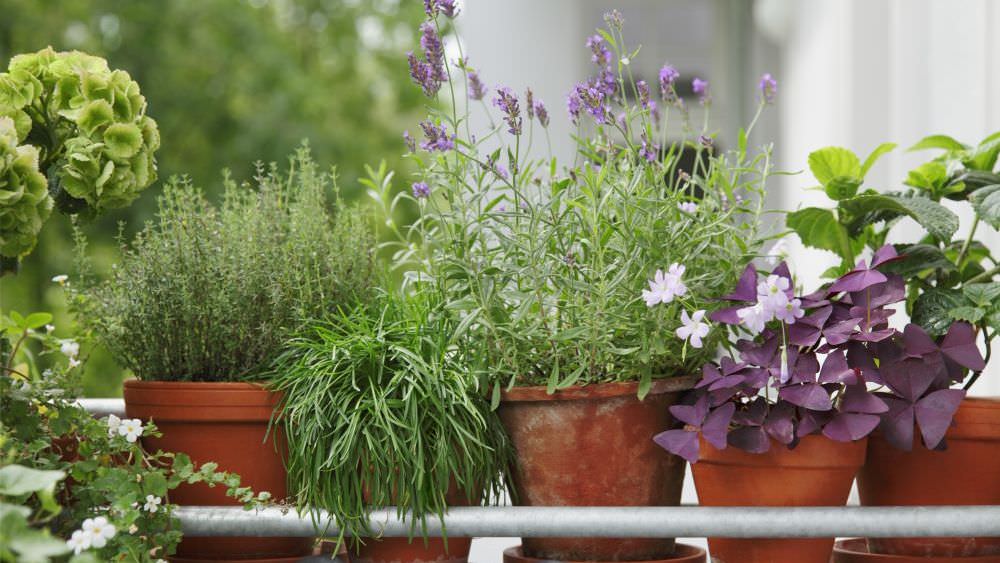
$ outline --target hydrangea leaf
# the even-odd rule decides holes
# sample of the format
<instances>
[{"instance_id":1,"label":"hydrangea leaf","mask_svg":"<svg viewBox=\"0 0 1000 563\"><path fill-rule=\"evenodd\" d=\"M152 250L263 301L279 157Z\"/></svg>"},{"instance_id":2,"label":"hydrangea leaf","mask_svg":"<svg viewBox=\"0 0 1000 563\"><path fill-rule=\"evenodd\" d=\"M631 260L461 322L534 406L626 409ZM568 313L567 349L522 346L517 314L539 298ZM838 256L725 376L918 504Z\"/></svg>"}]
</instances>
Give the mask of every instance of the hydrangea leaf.
<instances>
[{"instance_id":1,"label":"hydrangea leaf","mask_svg":"<svg viewBox=\"0 0 1000 563\"><path fill-rule=\"evenodd\" d=\"M891 194L865 193L839 202L839 207L849 218L846 229L854 234L868 224L892 219L903 215L911 217L936 239L948 243L959 228L958 216L940 204L922 196L906 196Z\"/></svg>"},{"instance_id":2,"label":"hydrangea leaf","mask_svg":"<svg viewBox=\"0 0 1000 563\"><path fill-rule=\"evenodd\" d=\"M968 150L968 146L947 135L937 134L925 137L906 150L909 151L914 151L930 149L942 149L951 152L956 152Z\"/></svg>"},{"instance_id":3,"label":"hydrangea leaf","mask_svg":"<svg viewBox=\"0 0 1000 563\"><path fill-rule=\"evenodd\" d=\"M808 157L808 163L811 171L816 178L824 187L831 198L837 200L853 196L860 184L863 176L861 163L856 154L846 148L831 146L811 152Z\"/></svg>"},{"instance_id":4,"label":"hydrangea leaf","mask_svg":"<svg viewBox=\"0 0 1000 563\"><path fill-rule=\"evenodd\" d=\"M986 310L978 307L970 306L961 306L955 308L950 311L951 318L957 321L962 321L974 324L979 322L986 314Z\"/></svg>"},{"instance_id":5,"label":"hydrangea leaf","mask_svg":"<svg viewBox=\"0 0 1000 563\"><path fill-rule=\"evenodd\" d=\"M888 142L881 144L868 155L861 167L861 177L866 176L871 167L875 164L880 157L896 148L897 144L895 143Z\"/></svg>"},{"instance_id":6,"label":"hydrangea leaf","mask_svg":"<svg viewBox=\"0 0 1000 563\"><path fill-rule=\"evenodd\" d=\"M834 252L845 261L852 261L854 256L847 230L837 219L832 210L813 207L809 207L787 214L786 225L795 232L806 246Z\"/></svg>"},{"instance_id":7,"label":"hydrangea leaf","mask_svg":"<svg viewBox=\"0 0 1000 563\"><path fill-rule=\"evenodd\" d=\"M1000 282L990 282L988 283L979 283L967 284L963 286L963 292L967 298L979 307L990 308L996 305L1000 298Z\"/></svg>"},{"instance_id":8,"label":"hydrangea leaf","mask_svg":"<svg viewBox=\"0 0 1000 563\"><path fill-rule=\"evenodd\" d=\"M976 212L986 223L995 228L1000 229L1000 185L989 185L981 188L969 194L969 200L973 206Z\"/></svg>"},{"instance_id":9,"label":"hydrangea leaf","mask_svg":"<svg viewBox=\"0 0 1000 563\"><path fill-rule=\"evenodd\" d=\"M918 296L913 306L912 321L923 328L929 334L934 338L945 334L953 321L950 311L961 306L965 306L969 303L961 291L956 289L932 287L927 289Z\"/></svg>"}]
</instances>

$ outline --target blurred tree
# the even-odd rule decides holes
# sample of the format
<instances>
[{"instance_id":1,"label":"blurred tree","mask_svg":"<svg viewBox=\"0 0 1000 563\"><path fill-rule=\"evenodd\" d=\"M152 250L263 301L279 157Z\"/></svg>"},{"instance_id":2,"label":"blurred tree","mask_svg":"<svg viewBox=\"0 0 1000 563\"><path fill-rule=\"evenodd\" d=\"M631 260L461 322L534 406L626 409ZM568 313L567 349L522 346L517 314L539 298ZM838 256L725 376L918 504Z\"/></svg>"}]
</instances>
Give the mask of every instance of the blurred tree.
<instances>
[{"instance_id":1,"label":"blurred tree","mask_svg":"<svg viewBox=\"0 0 1000 563\"><path fill-rule=\"evenodd\" d=\"M211 193L220 187L220 168L230 167L238 179L251 174L253 161L282 161L307 137L319 162L337 165L345 198L353 198L361 191L356 182L364 163L387 159L392 168L405 173L401 131L414 128L424 97L409 82L405 53L416 43L415 30L422 16L423 3L412 0L174 0L167 2L132 2L124 0L0 0L0 63L4 69L11 56L51 46L58 50L78 49L107 58L112 67L127 70L140 85L149 105L148 113L158 121L163 142L158 157L160 179L184 173ZM55 216L42 232L38 248L23 262L19 275L0 279L0 308L23 311L48 310L57 313L57 334L70 335L61 291L48 280L72 267L72 246L68 219ZM124 221L126 238L154 212L159 187L154 185L132 206L84 227L97 262L107 265L116 260L118 223ZM102 351L94 351L85 376L87 394L101 396L118 394L122 373Z\"/></svg>"}]
</instances>

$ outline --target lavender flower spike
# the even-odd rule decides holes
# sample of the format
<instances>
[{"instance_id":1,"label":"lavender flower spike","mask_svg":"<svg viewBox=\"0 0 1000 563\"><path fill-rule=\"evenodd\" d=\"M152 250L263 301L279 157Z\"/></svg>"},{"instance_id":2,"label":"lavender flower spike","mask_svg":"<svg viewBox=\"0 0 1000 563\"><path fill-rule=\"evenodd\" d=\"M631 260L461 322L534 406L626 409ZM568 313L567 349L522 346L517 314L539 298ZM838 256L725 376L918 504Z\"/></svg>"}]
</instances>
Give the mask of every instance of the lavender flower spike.
<instances>
[{"instance_id":1,"label":"lavender flower spike","mask_svg":"<svg viewBox=\"0 0 1000 563\"><path fill-rule=\"evenodd\" d=\"M504 114L504 120L508 126L508 132L514 135L520 135L522 130L522 120L520 116L520 111L518 99L508 87L502 87L497 90L497 95L493 102Z\"/></svg>"},{"instance_id":2,"label":"lavender flower spike","mask_svg":"<svg viewBox=\"0 0 1000 563\"><path fill-rule=\"evenodd\" d=\"M539 122L543 128L547 128L549 121L549 116L543 100L538 99L533 102L533 110Z\"/></svg>"},{"instance_id":3,"label":"lavender flower spike","mask_svg":"<svg viewBox=\"0 0 1000 563\"><path fill-rule=\"evenodd\" d=\"M412 51L407 53L410 70L410 75L414 83L422 88L425 95L429 97L435 97L441 86L441 82L437 80L435 71L430 64L417 58Z\"/></svg>"},{"instance_id":4,"label":"lavender flower spike","mask_svg":"<svg viewBox=\"0 0 1000 563\"><path fill-rule=\"evenodd\" d=\"M424 22L420 27L422 35L420 41L426 60L433 70L435 79L439 82L444 82L448 80L448 76L445 69L444 58L444 50L441 40L432 24L428 22Z\"/></svg>"},{"instance_id":5,"label":"lavender flower spike","mask_svg":"<svg viewBox=\"0 0 1000 563\"><path fill-rule=\"evenodd\" d=\"M770 73L765 73L760 80L759 87L761 91L762 97L765 103L772 103L777 92L777 82Z\"/></svg>"},{"instance_id":6,"label":"lavender flower spike","mask_svg":"<svg viewBox=\"0 0 1000 563\"><path fill-rule=\"evenodd\" d=\"M674 84L681 74L672 66L668 64L663 66L659 72L659 81L661 92L662 100L671 100L675 97L674 88Z\"/></svg>"},{"instance_id":7,"label":"lavender flower spike","mask_svg":"<svg viewBox=\"0 0 1000 563\"><path fill-rule=\"evenodd\" d=\"M479 77L477 72L472 71L467 73L468 85L468 94L470 99L477 100L482 100L488 90Z\"/></svg>"},{"instance_id":8,"label":"lavender flower spike","mask_svg":"<svg viewBox=\"0 0 1000 563\"><path fill-rule=\"evenodd\" d=\"M431 194L431 190L427 183L423 182L417 182L412 184L412 193L415 198L420 199L424 199L428 198Z\"/></svg>"},{"instance_id":9,"label":"lavender flower spike","mask_svg":"<svg viewBox=\"0 0 1000 563\"><path fill-rule=\"evenodd\" d=\"M612 54L606 45L603 38L599 35L593 35L586 40L586 47L592 51L592 62L602 67L610 64L612 60Z\"/></svg>"},{"instance_id":10,"label":"lavender flower spike","mask_svg":"<svg viewBox=\"0 0 1000 563\"><path fill-rule=\"evenodd\" d=\"M449 18L455 18L458 14L459 10L458 10L454 0L424 0L424 4L425 12L428 17L433 18L440 12Z\"/></svg>"},{"instance_id":11,"label":"lavender flower spike","mask_svg":"<svg viewBox=\"0 0 1000 563\"><path fill-rule=\"evenodd\" d=\"M692 80L692 91L699 96L700 101L704 106L710 102L709 85L707 81L697 77Z\"/></svg>"},{"instance_id":12,"label":"lavender flower spike","mask_svg":"<svg viewBox=\"0 0 1000 563\"><path fill-rule=\"evenodd\" d=\"M454 140L454 136L449 136L447 130L444 125L437 126L433 123L429 121L422 121L420 125L426 137L425 141L420 144L421 148L425 150L445 152L455 148Z\"/></svg>"},{"instance_id":13,"label":"lavender flower spike","mask_svg":"<svg viewBox=\"0 0 1000 563\"><path fill-rule=\"evenodd\" d=\"M534 118L534 99L533 92L530 87L526 89L525 98L526 114L529 121Z\"/></svg>"}]
</instances>

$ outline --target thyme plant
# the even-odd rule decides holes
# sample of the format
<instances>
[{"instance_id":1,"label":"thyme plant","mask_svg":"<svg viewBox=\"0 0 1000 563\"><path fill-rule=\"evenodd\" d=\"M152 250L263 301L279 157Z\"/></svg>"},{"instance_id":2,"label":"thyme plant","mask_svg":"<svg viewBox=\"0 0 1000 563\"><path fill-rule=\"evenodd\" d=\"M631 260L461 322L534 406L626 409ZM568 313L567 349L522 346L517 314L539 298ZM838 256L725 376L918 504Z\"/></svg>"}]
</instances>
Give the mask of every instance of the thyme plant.
<instances>
[{"instance_id":1,"label":"thyme plant","mask_svg":"<svg viewBox=\"0 0 1000 563\"><path fill-rule=\"evenodd\" d=\"M442 517L448 506L463 499L472 504L500 501L504 472L510 460L506 437L496 416L470 376L452 342L450 316L443 316L433 293L402 294L394 290L381 293L375 301L352 308L344 308L310 324L291 341L276 363L271 385L284 392L285 400L275 417L285 423L290 454L287 463L290 488L302 508L326 509L335 515L341 534L369 536L368 515L373 507L396 505L400 515L409 510L413 531L430 515Z\"/></svg>"},{"instance_id":2,"label":"thyme plant","mask_svg":"<svg viewBox=\"0 0 1000 563\"><path fill-rule=\"evenodd\" d=\"M257 165L256 187L236 183L226 174L223 202L218 207L208 202L200 191L184 179L169 181L161 198L157 220L146 225L129 246L123 245L122 258L106 281L95 281L81 247L81 284L74 284L74 303L82 322L93 330L121 364L141 379L185 381L224 381L251 378L265 371L279 352L284 339L308 319L365 297L372 282L374 241L369 220L362 211L335 198L333 210L329 209L328 192L334 175L321 172L305 146L291 158L287 171Z\"/></svg>"},{"instance_id":3,"label":"thyme plant","mask_svg":"<svg viewBox=\"0 0 1000 563\"><path fill-rule=\"evenodd\" d=\"M390 177L376 173L368 182L371 194L388 218L407 200L420 208L421 217L408 230L388 221L395 267L422 290L435 292L460 321L453 337L468 353L470 366L501 385L547 385L549 392L572 385L616 381L640 381L639 395L645 395L653 378L695 373L723 341L721 331L708 331L703 316L720 305L711 299L735 283L741 266L759 254L763 237L759 229L765 183L772 171L770 146L751 154L747 141L754 124L739 132L735 150L721 151L706 119L712 99L708 83L698 78L693 86L706 115L700 126L692 123L690 108L677 92L678 71L666 64L659 73L659 100L648 83L633 76L630 63L639 52L625 45L618 11L606 15L608 26L586 42L595 64L594 76L574 88L566 98L570 118L576 126L577 157L571 165L560 166L553 158L531 158L530 146L548 140L549 110L529 89L522 98L504 86L492 89L494 111L485 104L492 92L460 53L458 61L446 61L439 33L444 18L456 16L449 3L429 1L427 21L421 26L421 55L410 54L411 76L429 97L445 91L446 104L421 123L423 142L405 135L420 171L411 191L392 195ZM756 116L774 98L776 82L765 74ZM470 111L486 112L493 127L483 132L471 130ZM681 119L682 139L668 138L670 119ZM684 154L693 154L693 168L680 166ZM500 398L500 385L493 385L494 402Z\"/></svg>"}]
</instances>

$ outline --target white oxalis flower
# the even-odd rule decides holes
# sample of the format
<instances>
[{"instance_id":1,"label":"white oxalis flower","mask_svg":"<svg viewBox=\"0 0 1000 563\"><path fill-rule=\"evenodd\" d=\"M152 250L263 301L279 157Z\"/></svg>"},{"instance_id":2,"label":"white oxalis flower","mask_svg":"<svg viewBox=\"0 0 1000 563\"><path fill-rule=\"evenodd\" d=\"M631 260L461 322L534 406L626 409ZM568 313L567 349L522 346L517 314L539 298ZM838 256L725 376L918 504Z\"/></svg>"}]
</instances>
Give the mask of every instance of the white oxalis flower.
<instances>
[{"instance_id":1,"label":"white oxalis flower","mask_svg":"<svg viewBox=\"0 0 1000 563\"><path fill-rule=\"evenodd\" d=\"M116 530L114 526L109 523L105 517L98 517L91 519L86 519L83 523L82 530L89 539L92 547L100 549L106 545L108 540L114 537Z\"/></svg>"},{"instance_id":2,"label":"white oxalis flower","mask_svg":"<svg viewBox=\"0 0 1000 563\"><path fill-rule=\"evenodd\" d=\"M63 340L60 344L60 349L63 354L72 359L76 358L79 354L79 345L76 341L70 340Z\"/></svg>"},{"instance_id":3,"label":"white oxalis flower","mask_svg":"<svg viewBox=\"0 0 1000 563\"><path fill-rule=\"evenodd\" d=\"M91 546L91 540L87 533L82 530L75 530L66 542L67 547L73 551L75 555L78 555L85 550L89 549Z\"/></svg>"},{"instance_id":4,"label":"white oxalis flower","mask_svg":"<svg viewBox=\"0 0 1000 563\"><path fill-rule=\"evenodd\" d=\"M159 506L162 502L162 499L153 495L146 495L146 501L143 507L145 510L151 513L155 513L159 510Z\"/></svg>"},{"instance_id":5,"label":"white oxalis flower","mask_svg":"<svg viewBox=\"0 0 1000 563\"><path fill-rule=\"evenodd\" d=\"M694 312L690 317L686 310L681 312L681 318L682 326L676 329L676 335L683 340L687 340L695 348L702 348L703 344L702 339L707 336L710 330L709 324L703 321L706 310L699 310Z\"/></svg>"},{"instance_id":6,"label":"white oxalis flower","mask_svg":"<svg viewBox=\"0 0 1000 563\"><path fill-rule=\"evenodd\" d=\"M675 297L683 296L687 293L687 288L682 279L685 270L685 266L675 263L668 268L668 270L665 274L661 269L656 271L653 279L648 281L650 289L642 291L642 295L648 307L652 307L660 303L669 303L673 301Z\"/></svg>"},{"instance_id":7,"label":"white oxalis flower","mask_svg":"<svg viewBox=\"0 0 1000 563\"><path fill-rule=\"evenodd\" d=\"M801 300L796 298L786 302L784 306L775 309L774 314L777 319L787 324L794 324L796 320L804 316L804 312L801 306Z\"/></svg>"},{"instance_id":8,"label":"white oxalis flower","mask_svg":"<svg viewBox=\"0 0 1000 563\"><path fill-rule=\"evenodd\" d=\"M119 433L119 429L121 425L121 419L114 414L110 414L107 418L108 431L109 437L113 437L114 435Z\"/></svg>"},{"instance_id":9,"label":"white oxalis flower","mask_svg":"<svg viewBox=\"0 0 1000 563\"><path fill-rule=\"evenodd\" d=\"M56 283L63 284L68 280L68 276L63 274L64 275L59 275L55 276L52 278L52 282Z\"/></svg>"},{"instance_id":10,"label":"white oxalis flower","mask_svg":"<svg viewBox=\"0 0 1000 563\"><path fill-rule=\"evenodd\" d=\"M133 443L142 435L144 428L140 420L138 419L125 419L120 422L118 429L119 434L125 437L128 442Z\"/></svg>"},{"instance_id":11,"label":"white oxalis flower","mask_svg":"<svg viewBox=\"0 0 1000 563\"><path fill-rule=\"evenodd\" d=\"M759 334L763 331L766 324L772 317L771 311L766 311L763 303L758 302L754 305L742 308L736 311L740 320L754 336Z\"/></svg>"}]
</instances>

